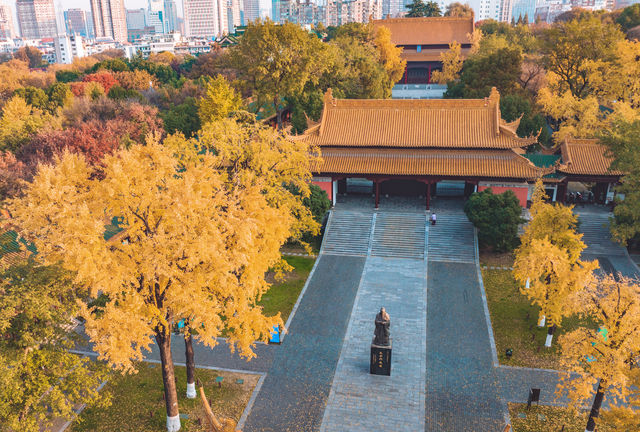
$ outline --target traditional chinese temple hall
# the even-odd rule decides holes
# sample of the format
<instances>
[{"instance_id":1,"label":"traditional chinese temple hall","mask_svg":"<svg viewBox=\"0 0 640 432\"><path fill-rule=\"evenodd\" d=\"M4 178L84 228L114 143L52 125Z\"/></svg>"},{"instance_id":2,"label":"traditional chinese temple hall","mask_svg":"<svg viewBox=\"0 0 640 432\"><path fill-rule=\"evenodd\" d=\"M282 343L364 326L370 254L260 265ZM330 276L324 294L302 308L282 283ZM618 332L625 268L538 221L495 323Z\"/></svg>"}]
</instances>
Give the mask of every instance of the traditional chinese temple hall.
<instances>
[{"instance_id":1,"label":"traditional chinese temple hall","mask_svg":"<svg viewBox=\"0 0 640 432\"><path fill-rule=\"evenodd\" d=\"M535 179L542 177L551 200L564 201L569 182L589 183L594 191L594 201L604 203L613 199L613 186L619 181L620 173L609 171L611 160L605 153L605 148L594 140L566 139L561 145L542 154L527 154L527 147L536 143L536 136L523 138L516 136L519 120L510 122L503 121L500 110L500 93L494 88L488 98L481 99L365 100L335 99L330 90L325 94L324 108L321 120L295 139L304 140L321 149L322 160L314 169L314 183L324 189L334 204L339 195L370 197L370 205L378 207L381 199L389 197L410 197L423 200L424 208L429 209L431 200L436 196L466 196L490 187L495 193L512 190L524 208L528 204Z\"/></svg>"}]
</instances>

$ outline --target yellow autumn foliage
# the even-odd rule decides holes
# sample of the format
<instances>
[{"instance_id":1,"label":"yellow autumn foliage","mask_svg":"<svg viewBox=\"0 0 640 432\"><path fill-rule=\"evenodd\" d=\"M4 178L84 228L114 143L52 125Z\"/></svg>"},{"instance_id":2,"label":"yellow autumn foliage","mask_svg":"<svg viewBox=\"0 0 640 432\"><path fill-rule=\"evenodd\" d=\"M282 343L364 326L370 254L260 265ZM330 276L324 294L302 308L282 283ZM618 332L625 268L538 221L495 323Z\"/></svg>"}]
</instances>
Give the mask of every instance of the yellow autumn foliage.
<instances>
[{"instance_id":1,"label":"yellow autumn foliage","mask_svg":"<svg viewBox=\"0 0 640 432\"><path fill-rule=\"evenodd\" d=\"M622 406L610 413L622 427L620 430L635 430L635 428L628 429L628 425L639 424L638 414L631 411L629 402L638 406L640 375L636 365L637 355L640 350L640 328L638 324L640 315L640 287L637 281L622 277L617 280L610 275L589 284L587 288L574 294L570 299L573 306L595 322L597 328L581 327L560 337L564 368L574 374L565 374L557 389L559 393L567 394L571 402L578 407L590 402L595 384L600 380L607 401L611 408Z\"/></svg>"},{"instance_id":2,"label":"yellow autumn foliage","mask_svg":"<svg viewBox=\"0 0 640 432\"><path fill-rule=\"evenodd\" d=\"M224 328L231 343L244 357L253 358L252 346L256 340L267 340L272 326L282 323L280 316L265 317L256 302L269 286L265 280L266 270L281 264L280 247L291 236L301 231L306 222L311 229L318 229L301 202L309 176L308 145L289 142L276 132L257 125L244 126L228 120L204 130L201 143L178 136L168 137L164 145L151 138L146 145L133 145L105 158L99 176L82 156L66 153L52 166L41 166L32 183L26 187L24 198L11 202L10 209L23 234L36 243L39 258L46 262L59 262L77 274L77 282L88 287L93 297L103 294L109 299L101 310L83 304L82 316L86 319L85 328L101 358L118 368L132 371L133 361L142 359L144 349L150 348L154 336L159 342L168 340L174 323L186 317L197 340L212 348ZM104 238L106 224L115 217L123 231L114 242ZM279 195L286 183L297 184L302 195Z\"/></svg>"},{"instance_id":3,"label":"yellow autumn foliage","mask_svg":"<svg viewBox=\"0 0 640 432\"><path fill-rule=\"evenodd\" d=\"M545 202L544 188L542 182L538 179L532 200L531 213L532 218L521 237L521 246L516 250L513 273L520 286L520 291L534 304L540 307L540 319L543 315L555 325L560 326L563 317L576 312L568 306L568 298L574 293L584 288L590 281L594 271L598 266L597 261L580 261L580 254L587 247L581 239L583 235L576 232L577 219L570 207Z\"/></svg>"}]
</instances>

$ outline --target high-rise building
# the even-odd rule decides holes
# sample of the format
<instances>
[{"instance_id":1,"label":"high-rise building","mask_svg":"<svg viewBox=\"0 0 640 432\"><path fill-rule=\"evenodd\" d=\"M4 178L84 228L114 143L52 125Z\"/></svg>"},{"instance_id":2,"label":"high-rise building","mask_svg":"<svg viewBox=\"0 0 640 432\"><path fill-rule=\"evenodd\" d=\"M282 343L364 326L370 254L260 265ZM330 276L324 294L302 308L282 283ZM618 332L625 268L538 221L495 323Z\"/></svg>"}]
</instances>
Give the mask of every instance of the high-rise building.
<instances>
[{"instance_id":1,"label":"high-rise building","mask_svg":"<svg viewBox=\"0 0 640 432\"><path fill-rule=\"evenodd\" d=\"M127 42L126 14L124 4L124 0L91 0L91 6L95 32L95 38L110 38L117 42Z\"/></svg>"},{"instance_id":2,"label":"high-rise building","mask_svg":"<svg viewBox=\"0 0 640 432\"><path fill-rule=\"evenodd\" d=\"M474 11L474 17L476 21L491 19L498 21L500 21L502 17L502 6L503 0L471 0L469 3Z\"/></svg>"},{"instance_id":3,"label":"high-rise building","mask_svg":"<svg viewBox=\"0 0 640 432\"><path fill-rule=\"evenodd\" d=\"M13 16L11 7L8 5L0 4L0 39L11 39L16 36L13 21Z\"/></svg>"},{"instance_id":4,"label":"high-rise building","mask_svg":"<svg viewBox=\"0 0 640 432\"><path fill-rule=\"evenodd\" d=\"M500 21L505 22L510 22L512 19L512 13L513 5L515 0L501 0L501 12Z\"/></svg>"},{"instance_id":5,"label":"high-rise building","mask_svg":"<svg viewBox=\"0 0 640 432\"><path fill-rule=\"evenodd\" d=\"M164 33L164 0L148 0L147 19L147 25L153 27L156 34Z\"/></svg>"},{"instance_id":6,"label":"high-rise building","mask_svg":"<svg viewBox=\"0 0 640 432\"><path fill-rule=\"evenodd\" d=\"M186 36L191 37L216 37L228 33L227 6L227 0L183 0L184 22Z\"/></svg>"},{"instance_id":7,"label":"high-rise building","mask_svg":"<svg viewBox=\"0 0 640 432\"><path fill-rule=\"evenodd\" d=\"M87 14L83 9L76 8L65 11L65 18L67 34L71 35L78 34L84 37L84 38L88 38L90 33L88 29Z\"/></svg>"},{"instance_id":8,"label":"high-rise building","mask_svg":"<svg viewBox=\"0 0 640 432\"><path fill-rule=\"evenodd\" d=\"M513 0L512 10L511 13L511 17L514 21L518 21L520 18L524 19L525 15L530 23L533 23L535 20L536 6L536 0Z\"/></svg>"},{"instance_id":9,"label":"high-rise building","mask_svg":"<svg viewBox=\"0 0 640 432\"><path fill-rule=\"evenodd\" d=\"M50 38L57 35L56 15L53 0L17 0L16 6L19 26L22 37L29 39Z\"/></svg>"},{"instance_id":10,"label":"high-rise building","mask_svg":"<svg viewBox=\"0 0 640 432\"><path fill-rule=\"evenodd\" d=\"M244 9L244 21L245 25L250 22L254 21L260 18L260 9L259 0L243 0L244 6L243 11Z\"/></svg>"},{"instance_id":11,"label":"high-rise building","mask_svg":"<svg viewBox=\"0 0 640 432\"><path fill-rule=\"evenodd\" d=\"M89 11L87 12L86 13L86 18L87 26L88 38L95 38L95 33L93 19L93 14Z\"/></svg>"},{"instance_id":12,"label":"high-rise building","mask_svg":"<svg viewBox=\"0 0 640 432\"><path fill-rule=\"evenodd\" d=\"M164 0L164 17L165 33L170 33L178 31L178 23L177 6L174 0Z\"/></svg>"},{"instance_id":13,"label":"high-rise building","mask_svg":"<svg viewBox=\"0 0 640 432\"><path fill-rule=\"evenodd\" d=\"M146 26L146 14L144 8L138 9L126 9L126 21L127 29L144 29Z\"/></svg>"},{"instance_id":14,"label":"high-rise building","mask_svg":"<svg viewBox=\"0 0 640 432\"><path fill-rule=\"evenodd\" d=\"M227 10L228 20L228 29L229 33L233 33L237 27L244 25L243 20L243 9L242 11L243 3L241 0L228 0L228 6Z\"/></svg>"},{"instance_id":15,"label":"high-rise building","mask_svg":"<svg viewBox=\"0 0 640 432\"><path fill-rule=\"evenodd\" d=\"M403 16L405 12L405 4L403 0L382 0L382 12L383 18L393 18Z\"/></svg>"}]
</instances>

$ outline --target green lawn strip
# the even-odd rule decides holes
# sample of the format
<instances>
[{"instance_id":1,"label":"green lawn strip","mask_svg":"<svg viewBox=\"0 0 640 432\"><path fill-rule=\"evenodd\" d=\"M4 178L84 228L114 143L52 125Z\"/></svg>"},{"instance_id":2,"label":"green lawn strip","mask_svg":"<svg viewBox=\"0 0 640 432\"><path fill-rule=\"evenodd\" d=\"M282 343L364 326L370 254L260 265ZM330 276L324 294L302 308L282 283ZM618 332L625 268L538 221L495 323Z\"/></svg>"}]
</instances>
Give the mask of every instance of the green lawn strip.
<instances>
[{"instance_id":1,"label":"green lawn strip","mask_svg":"<svg viewBox=\"0 0 640 432\"><path fill-rule=\"evenodd\" d=\"M263 308L263 312L265 316L273 316L280 312L283 321L286 322L315 262L313 258L293 256L285 256L284 258L290 265L294 267L294 270L285 276L285 280L274 282L266 293L262 297L259 303Z\"/></svg>"},{"instance_id":2,"label":"green lawn strip","mask_svg":"<svg viewBox=\"0 0 640 432\"><path fill-rule=\"evenodd\" d=\"M531 305L527 297L520 293L511 272L507 270L494 270L484 269L482 273L491 319L499 362L506 365L521 366L539 368L560 369L560 354L557 342L559 336L580 326L594 326L590 321L581 319L577 316L566 317L555 333L553 343L551 348L544 347L547 332L547 328L538 328L537 323L539 308ZM510 348L514 351L512 358L508 359L505 354L506 348Z\"/></svg>"},{"instance_id":3,"label":"green lawn strip","mask_svg":"<svg viewBox=\"0 0 640 432\"><path fill-rule=\"evenodd\" d=\"M72 425L71 431L76 432L110 432L114 431L143 432L162 431L166 430L166 416L161 369L159 364L141 363L138 367L138 373L133 375L116 375L103 389L112 394L112 405L107 408L87 408L80 416L80 422ZM203 384L207 396L216 415L227 417L239 420L258 379L257 375L245 375L201 369L196 369L196 376ZM182 419L182 430L189 432L205 431L207 425L199 397L195 399L186 399L186 372L184 367L175 367L180 414L188 414L188 419ZM225 377L220 387L216 384L215 380L218 375ZM239 378L245 379L241 385L235 381Z\"/></svg>"},{"instance_id":4,"label":"green lawn strip","mask_svg":"<svg viewBox=\"0 0 640 432\"><path fill-rule=\"evenodd\" d=\"M519 404L509 403L509 410L513 432L541 432L545 431L584 432L587 423L588 415L588 411L581 411L577 412L572 409L563 407L541 406L533 405L528 410L526 404ZM603 422L599 422L597 426L598 432L611 432L616 429L607 425Z\"/></svg>"}]
</instances>

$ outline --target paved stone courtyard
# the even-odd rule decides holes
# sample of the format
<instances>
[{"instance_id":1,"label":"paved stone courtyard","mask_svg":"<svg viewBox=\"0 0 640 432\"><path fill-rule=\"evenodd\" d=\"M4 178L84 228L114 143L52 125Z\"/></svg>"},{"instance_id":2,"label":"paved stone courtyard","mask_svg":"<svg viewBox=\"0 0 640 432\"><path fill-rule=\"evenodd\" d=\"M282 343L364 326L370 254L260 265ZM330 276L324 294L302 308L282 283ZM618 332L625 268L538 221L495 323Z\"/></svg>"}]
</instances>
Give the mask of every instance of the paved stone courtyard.
<instances>
[{"instance_id":1,"label":"paved stone courtyard","mask_svg":"<svg viewBox=\"0 0 640 432\"><path fill-rule=\"evenodd\" d=\"M507 401L526 402L529 387L541 387L541 404L555 404L554 392L558 374L554 371L498 365L479 272L473 228L464 215L461 200L440 198L433 201L432 208L439 215L436 227L422 225L424 210L419 210L420 202L407 199L384 201L384 207L374 213L368 198L338 204L333 214L318 262L282 346L256 345L257 359L247 362L231 354L224 343L212 350L196 345L196 362L203 367L220 367L261 372L267 375L242 430L246 432L261 431L283 431L310 432L390 430L397 431L501 431L508 418ZM600 208L579 211L585 241L590 247L588 255L607 263L607 270L633 276L640 273L622 249L607 239L606 216ZM369 347L373 334L375 314L381 305L387 307L392 319L393 356L391 377L369 376ZM184 343L175 337L173 350L176 363L183 361ZM337 229L355 234L346 240L337 233ZM411 246L406 250L398 247L404 242Z\"/></svg>"},{"instance_id":2,"label":"paved stone courtyard","mask_svg":"<svg viewBox=\"0 0 640 432\"><path fill-rule=\"evenodd\" d=\"M425 261L416 259L369 257L365 266L362 284L359 290L333 383L321 429L322 432L344 432L347 425L350 432L367 432L376 430L397 431L409 431L422 430L424 426L424 394L426 370L425 358L426 346L426 322L425 318L426 300ZM376 313L382 305L391 316L392 356L392 371L390 377L369 374L369 348L373 335L373 323Z\"/></svg>"}]
</instances>

